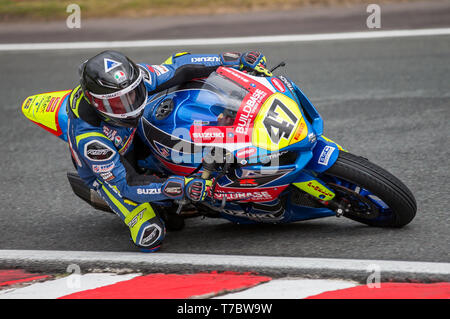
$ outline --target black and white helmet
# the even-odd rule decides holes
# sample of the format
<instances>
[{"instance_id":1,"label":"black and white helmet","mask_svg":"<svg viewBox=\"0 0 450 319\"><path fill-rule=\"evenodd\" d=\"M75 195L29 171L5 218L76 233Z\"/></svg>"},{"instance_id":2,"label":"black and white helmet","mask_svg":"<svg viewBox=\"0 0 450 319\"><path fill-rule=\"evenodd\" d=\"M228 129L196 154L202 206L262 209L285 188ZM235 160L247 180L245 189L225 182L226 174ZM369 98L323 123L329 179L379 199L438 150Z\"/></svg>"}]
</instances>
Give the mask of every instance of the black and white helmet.
<instances>
[{"instance_id":1,"label":"black and white helmet","mask_svg":"<svg viewBox=\"0 0 450 319\"><path fill-rule=\"evenodd\" d=\"M104 120L114 125L130 127L136 127L145 107L148 93L144 83L144 72L133 62L127 57L120 52L108 50L101 53L89 59L80 66L81 86L86 97L97 112Z\"/></svg>"}]
</instances>

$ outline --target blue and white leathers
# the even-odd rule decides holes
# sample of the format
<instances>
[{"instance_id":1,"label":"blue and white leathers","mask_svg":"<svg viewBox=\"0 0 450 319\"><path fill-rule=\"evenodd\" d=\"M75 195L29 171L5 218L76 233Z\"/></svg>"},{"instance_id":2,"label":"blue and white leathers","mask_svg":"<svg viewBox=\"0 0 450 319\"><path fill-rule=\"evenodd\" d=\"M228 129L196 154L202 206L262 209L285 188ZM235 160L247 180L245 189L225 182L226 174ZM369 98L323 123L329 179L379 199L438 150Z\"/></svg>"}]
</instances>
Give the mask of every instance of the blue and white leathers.
<instances>
[{"instance_id":1,"label":"blue and white leathers","mask_svg":"<svg viewBox=\"0 0 450 319\"><path fill-rule=\"evenodd\" d=\"M67 137L73 160L79 175L90 188L96 189L114 211L130 228L133 241L140 246L151 246L162 241L165 233L163 224L155 214L148 202L160 202L172 198L165 195L162 189L166 180L155 176L143 176L138 174L133 166L126 158L128 153L132 151L134 146L133 140L137 134L135 128L121 127L112 125L96 117L93 109L84 95L79 85L72 91L68 103L68 122ZM235 67L239 67L239 53L230 58L225 55L197 55L186 53L179 53L170 57L162 65L138 64L144 74L145 85L149 93L148 99L158 92L174 85L182 83L196 77L206 76L219 66L224 65ZM135 219L143 214L147 215L139 219L153 220L153 224L159 228L158 235L151 244L139 241L144 231L151 223L141 224ZM137 230L132 229L139 226Z\"/></svg>"}]
</instances>

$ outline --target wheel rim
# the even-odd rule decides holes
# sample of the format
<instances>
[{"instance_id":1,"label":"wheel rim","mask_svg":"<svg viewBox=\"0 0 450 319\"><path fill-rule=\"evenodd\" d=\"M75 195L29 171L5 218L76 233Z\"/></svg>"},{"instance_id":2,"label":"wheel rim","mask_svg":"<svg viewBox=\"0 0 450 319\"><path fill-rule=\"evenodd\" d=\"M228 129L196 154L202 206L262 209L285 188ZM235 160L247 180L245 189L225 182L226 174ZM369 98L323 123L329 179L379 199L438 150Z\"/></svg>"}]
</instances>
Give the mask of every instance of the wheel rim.
<instances>
[{"instance_id":1,"label":"wheel rim","mask_svg":"<svg viewBox=\"0 0 450 319\"><path fill-rule=\"evenodd\" d=\"M345 208L344 216L349 217L354 217L359 219L379 221L388 219L392 217L392 211L388 205L380 198L368 190L350 182L341 179L336 177L327 176L327 184L331 189L335 191L337 200L343 202Z\"/></svg>"}]
</instances>

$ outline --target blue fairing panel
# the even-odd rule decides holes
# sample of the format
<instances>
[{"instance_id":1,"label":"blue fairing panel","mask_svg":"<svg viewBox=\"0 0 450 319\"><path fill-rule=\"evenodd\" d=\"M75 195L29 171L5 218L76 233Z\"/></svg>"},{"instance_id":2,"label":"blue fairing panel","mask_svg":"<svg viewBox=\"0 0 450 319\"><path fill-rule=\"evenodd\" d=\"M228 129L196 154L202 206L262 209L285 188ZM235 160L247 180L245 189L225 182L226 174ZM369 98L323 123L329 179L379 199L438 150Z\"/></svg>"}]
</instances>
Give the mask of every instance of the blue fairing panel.
<instances>
[{"instance_id":1,"label":"blue fairing panel","mask_svg":"<svg viewBox=\"0 0 450 319\"><path fill-rule=\"evenodd\" d=\"M313 156L311 160L306 166L305 169L312 170L320 173L325 171L329 168L335 163L337 159L339 154L339 150L338 145L330 141L325 140L321 135L317 140L317 142L313 150Z\"/></svg>"}]
</instances>

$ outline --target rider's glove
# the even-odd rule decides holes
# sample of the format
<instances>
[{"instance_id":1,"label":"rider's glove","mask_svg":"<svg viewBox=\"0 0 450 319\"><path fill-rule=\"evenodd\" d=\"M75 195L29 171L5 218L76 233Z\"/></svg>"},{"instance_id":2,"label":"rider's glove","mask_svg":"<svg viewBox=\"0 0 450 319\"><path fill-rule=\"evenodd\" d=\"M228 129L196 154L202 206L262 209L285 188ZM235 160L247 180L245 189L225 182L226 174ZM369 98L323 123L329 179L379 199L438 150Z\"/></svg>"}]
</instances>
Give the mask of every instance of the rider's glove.
<instances>
[{"instance_id":1,"label":"rider's glove","mask_svg":"<svg viewBox=\"0 0 450 319\"><path fill-rule=\"evenodd\" d=\"M172 199L183 199L185 194L185 177L181 176L170 176L163 184L161 188L162 193L168 197Z\"/></svg>"},{"instance_id":2,"label":"rider's glove","mask_svg":"<svg viewBox=\"0 0 450 319\"><path fill-rule=\"evenodd\" d=\"M204 200L207 194L209 188L212 184L212 180L207 180L200 178L186 178L186 195L190 200L195 202L202 201Z\"/></svg>"},{"instance_id":3,"label":"rider's glove","mask_svg":"<svg viewBox=\"0 0 450 319\"><path fill-rule=\"evenodd\" d=\"M250 51L242 54L240 60L241 60L240 69L241 70L245 70L254 71L269 77L273 74L267 69L266 64L266 58L262 53L255 51Z\"/></svg>"},{"instance_id":4,"label":"rider's glove","mask_svg":"<svg viewBox=\"0 0 450 319\"><path fill-rule=\"evenodd\" d=\"M163 194L170 198L175 200L182 199L186 196L189 199L193 201L200 201L204 200L207 194L208 188L212 185L212 181L199 178L189 178L181 176L170 176L163 185L161 189Z\"/></svg>"}]
</instances>

